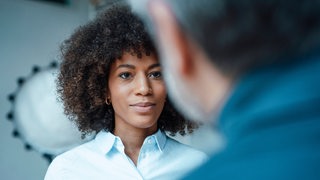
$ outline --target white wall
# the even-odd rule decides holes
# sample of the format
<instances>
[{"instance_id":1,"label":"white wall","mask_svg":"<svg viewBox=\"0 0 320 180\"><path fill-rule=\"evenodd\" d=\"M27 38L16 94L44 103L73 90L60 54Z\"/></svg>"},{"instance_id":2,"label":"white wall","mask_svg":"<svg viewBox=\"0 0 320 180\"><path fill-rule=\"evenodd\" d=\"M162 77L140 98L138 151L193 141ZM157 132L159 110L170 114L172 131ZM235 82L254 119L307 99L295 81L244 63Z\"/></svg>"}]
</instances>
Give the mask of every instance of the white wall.
<instances>
[{"instance_id":1,"label":"white wall","mask_svg":"<svg viewBox=\"0 0 320 180\"><path fill-rule=\"evenodd\" d=\"M17 87L16 81L18 77L24 77L30 75L33 65L46 66L53 60L57 58L59 45L63 40L71 34L78 25L85 23L88 19L88 0L70 0L70 5L66 6L30 0L0 0L0 179L7 180L42 180L48 166L48 162L38 153L34 151L25 151L24 145L20 139L15 138L11 135L13 128L13 124L6 119L6 115L11 108L11 104L7 99L8 94L12 93Z\"/></svg>"}]
</instances>

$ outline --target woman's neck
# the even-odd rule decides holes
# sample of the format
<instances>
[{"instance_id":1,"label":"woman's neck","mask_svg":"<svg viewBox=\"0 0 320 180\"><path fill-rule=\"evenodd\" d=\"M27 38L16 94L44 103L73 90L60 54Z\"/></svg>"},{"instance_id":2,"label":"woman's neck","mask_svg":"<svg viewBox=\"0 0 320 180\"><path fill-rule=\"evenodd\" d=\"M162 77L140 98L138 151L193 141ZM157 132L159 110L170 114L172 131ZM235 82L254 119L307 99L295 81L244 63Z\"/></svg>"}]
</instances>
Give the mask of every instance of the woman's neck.
<instances>
[{"instance_id":1,"label":"woman's neck","mask_svg":"<svg viewBox=\"0 0 320 180\"><path fill-rule=\"evenodd\" d=\"M144 129L136 128L128 128L130 129L124 128L117 128L117 125L114 130L114 135L119 136L125 148L124 150L127 156L132 160L135 165L137 165L137 162L140 150L144 141L146 137L151 135L155 133L157 131L157 127Z\"/></svg>"}]
</instances>

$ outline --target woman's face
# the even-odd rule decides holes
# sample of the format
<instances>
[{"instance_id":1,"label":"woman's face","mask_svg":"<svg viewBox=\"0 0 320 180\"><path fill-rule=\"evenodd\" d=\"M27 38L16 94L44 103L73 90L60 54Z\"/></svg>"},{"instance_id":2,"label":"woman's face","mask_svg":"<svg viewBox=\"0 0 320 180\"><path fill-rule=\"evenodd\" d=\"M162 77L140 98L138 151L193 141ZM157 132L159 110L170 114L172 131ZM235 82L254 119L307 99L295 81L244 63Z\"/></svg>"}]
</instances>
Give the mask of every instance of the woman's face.
<instances>
[{"instance_id":1,"label":"woman's face","mask_svg":"<svg viewBox=\"0 0 320 180\"><path fill-rule=\"evenodd\" d=\"M107 99L109 96L115 113L115 128L129 128L148 129L154 132L157 128L157 121L163 109L166 96L166 91L161 72L161 68L157 59L152 53L150 56L143 55L141 59L128 53L124 53L121 59L116 60L111 66L108 82L108 90Z\"/></svg>"}]
</instances>

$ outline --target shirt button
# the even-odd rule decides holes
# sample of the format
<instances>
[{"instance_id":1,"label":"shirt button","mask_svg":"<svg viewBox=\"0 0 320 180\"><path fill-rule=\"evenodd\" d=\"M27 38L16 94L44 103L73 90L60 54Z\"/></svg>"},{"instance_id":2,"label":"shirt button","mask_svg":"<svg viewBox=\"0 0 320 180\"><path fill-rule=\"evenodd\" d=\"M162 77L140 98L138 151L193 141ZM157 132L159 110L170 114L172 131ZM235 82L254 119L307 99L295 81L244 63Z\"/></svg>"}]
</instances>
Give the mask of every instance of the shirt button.
<instances>
[{"instance_id":1,"label":"shirt button","mask_svg":"<svg viewBox=\"0 0 320 180\"><path fill-rule=\"evenodd\" d=\"M149 138L147 141L148 144L151 144L152 142L151 138L150 140Z\"/></svg>"}]
</instances>

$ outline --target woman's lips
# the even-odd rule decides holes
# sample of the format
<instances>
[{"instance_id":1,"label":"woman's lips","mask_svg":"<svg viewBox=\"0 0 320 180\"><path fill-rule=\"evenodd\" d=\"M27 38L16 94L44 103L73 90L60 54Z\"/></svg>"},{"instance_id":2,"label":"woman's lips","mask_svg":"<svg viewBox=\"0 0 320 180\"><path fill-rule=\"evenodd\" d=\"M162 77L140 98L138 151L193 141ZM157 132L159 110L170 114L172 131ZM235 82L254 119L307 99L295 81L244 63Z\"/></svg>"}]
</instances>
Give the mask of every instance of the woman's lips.
<instances>
[{"instance_id":1,"label":"woman's lips","mask_svg":"<svg viewBox=\"0 0 320 180\"><path fill-rule=\"evenodd\" d=\"M133 108L133 110L135 110L137 112L141 113L145 113L149 112L154 108L155 104L156 103L146 102L141 102L133 104L132 104L129 106Z\"/></svg>"}]
</instances>

